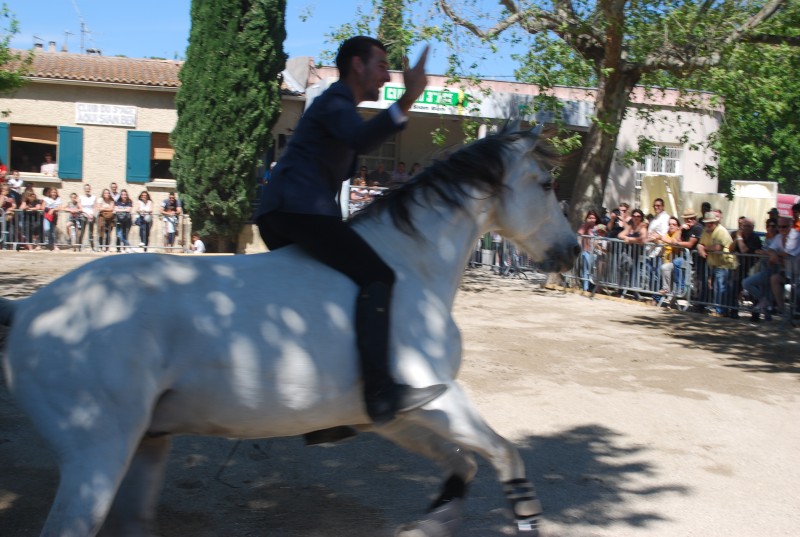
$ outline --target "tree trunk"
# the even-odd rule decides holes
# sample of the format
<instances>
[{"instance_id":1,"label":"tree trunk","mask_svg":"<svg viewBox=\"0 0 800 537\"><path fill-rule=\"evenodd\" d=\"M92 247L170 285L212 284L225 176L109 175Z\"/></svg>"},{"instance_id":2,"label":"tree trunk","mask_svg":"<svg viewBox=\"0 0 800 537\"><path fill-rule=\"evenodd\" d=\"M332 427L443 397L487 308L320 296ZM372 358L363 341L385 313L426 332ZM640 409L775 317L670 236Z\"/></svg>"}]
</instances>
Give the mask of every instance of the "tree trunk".
<instances>
[{"instance_id":1,"label":"tree trunk","mask_svg":"<svg viewBox=\"0 0 800 537\"><path fill-rule=\"evenodd\" d=\"M620 127L625 114L629 94L639 79L638 73L634 72L614 73L599 80L596 101L595 117L585 140L571 199L570 208L570 221L577 227L583 220L587 211L591 209L599 210L603 202L604 194L614 156Z\"/></svg>"}]
</instances>

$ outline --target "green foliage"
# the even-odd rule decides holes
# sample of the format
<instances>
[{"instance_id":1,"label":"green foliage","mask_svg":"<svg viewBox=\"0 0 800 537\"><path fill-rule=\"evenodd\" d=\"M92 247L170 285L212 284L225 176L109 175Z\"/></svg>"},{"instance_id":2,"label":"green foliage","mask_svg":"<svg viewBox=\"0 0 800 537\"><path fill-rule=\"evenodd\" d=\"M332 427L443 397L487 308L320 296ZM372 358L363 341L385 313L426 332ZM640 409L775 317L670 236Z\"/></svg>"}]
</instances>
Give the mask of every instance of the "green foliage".
<instances>
[{"instance_id":1,"label":"green foliage","mask_svg":"<svg viewBox=\"0 0 800 537\"><path fill-rule=\"evenodd\" d=\"M9 47L12 36L19 32L19 25L14 15L5 3L0 8L0 63L3 67L0 71L0 94L6 94L12 92L24 84L24 76L28 71L33 58L32 52L24 53L13 51ZM7 116L8 112L3 110L2 115Z\"/></svg>"},{"instance_id":2,"label":"green foliage","mask_svg":"<svg viewBox=\"0 0 800 537\"><path fill-rule=\"evenodd\" d=\"M234 244L243 225L249 218L256 184L255 170L271 142L271 131L281 112L279 73L284 69L286 60L283 45L286 35L284 21L286 0L220 0L213 2L194 0L191 11L192 25L186 62L180 73L181 87L177 97L178 122L171 139L176 154L172 164L185 209L191 216L194 229L211 244Z\"/></svg>"},{"instance_id":3,"label":"green foliage","mask_svg":"<svg viewBox=\"0 0 800 537\"><path fill-rule=\"evenodd\" d=\"M382 0L380 23L378 30L377 37L387 48L387 57L390 69L397 70L403 70L403 61L406 55L412 36L404 27L404 0Z\"/></svg>"}]
</instances>

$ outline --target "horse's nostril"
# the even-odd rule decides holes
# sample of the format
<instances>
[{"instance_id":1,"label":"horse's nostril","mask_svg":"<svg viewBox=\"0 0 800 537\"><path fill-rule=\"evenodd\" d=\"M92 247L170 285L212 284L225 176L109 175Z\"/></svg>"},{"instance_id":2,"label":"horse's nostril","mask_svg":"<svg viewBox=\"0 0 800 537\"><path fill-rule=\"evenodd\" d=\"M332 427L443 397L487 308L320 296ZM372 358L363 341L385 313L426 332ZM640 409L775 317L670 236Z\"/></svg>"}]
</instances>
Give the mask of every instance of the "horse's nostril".
<instances>
[{"instance_id":1,"label":"horse's nostril","mask_svg":"<svg viewBox=\"0 0 800 537\"><path fill-rule=\"evenodd\" d=\"M580 254L581 250L580 246L577 243L573 248L573 253L576 257Z\"/></svg>"}]
</instances>

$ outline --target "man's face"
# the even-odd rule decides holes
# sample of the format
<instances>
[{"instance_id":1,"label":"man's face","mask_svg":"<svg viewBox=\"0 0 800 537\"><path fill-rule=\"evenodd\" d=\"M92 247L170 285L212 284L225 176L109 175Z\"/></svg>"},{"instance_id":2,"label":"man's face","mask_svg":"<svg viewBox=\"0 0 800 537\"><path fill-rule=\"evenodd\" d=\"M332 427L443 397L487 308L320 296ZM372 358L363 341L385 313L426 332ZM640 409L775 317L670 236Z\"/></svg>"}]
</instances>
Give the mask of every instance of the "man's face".
<instances>
[{"instance_id":1,"label":"man's face","mask_svg":"<svg viewBox=\"0 0 800 537\"><path fill-rule=\"evenodd\" d=\"M653 205L654 210L656 214L660 214L664 210L664 206L663 202L659 201L655 201Z\"/></svg>"},{"instance_id":2,"label":"man's face","mask_svg":"<svg viewBox=\"0 0 800 537\"><path fill-rule=\"evenodd\" d=\"M368 101L378 101L380 96L380 90L385 83L389 82L390 78L388 70L388 64L386 52L373 45L371 54L369 58L363 65L363 69L360 74L359 81L361 87L363 100ZM352 61L361 61L359 57Z\"/></svg>"},{"instance_id":3,"label":"man's face","mask_svg":"<svg viewBox=\"0 0 800 537\"><path fill-rule=\"evenodd\" d=\"M117 191L118 186L116 183L112 183L110 186L110 188L111 192L116 193Z\"/></svg>"},{"instance_id":4,"label":"man's face","mask_svg":"<svg viewBox=\"0 0 800 537\"><path fill-rule=\"evenodd\" d=\"M748 221L743 221L739 223L739 229L740 233L744 236L748 236L753 233L754 229L754 225L751 223L746 222Z\"/></svg>"},{"instance_id":5,"label":"man's face","mask_svg":"<svg viewBox=\"0 0 800 537\"><path fill-rule=\"evenodd\" d=\"M91 194L91 186L89 185L85 185L84 187L84 191L87 196Z\"/></svg>"}]
</instances>

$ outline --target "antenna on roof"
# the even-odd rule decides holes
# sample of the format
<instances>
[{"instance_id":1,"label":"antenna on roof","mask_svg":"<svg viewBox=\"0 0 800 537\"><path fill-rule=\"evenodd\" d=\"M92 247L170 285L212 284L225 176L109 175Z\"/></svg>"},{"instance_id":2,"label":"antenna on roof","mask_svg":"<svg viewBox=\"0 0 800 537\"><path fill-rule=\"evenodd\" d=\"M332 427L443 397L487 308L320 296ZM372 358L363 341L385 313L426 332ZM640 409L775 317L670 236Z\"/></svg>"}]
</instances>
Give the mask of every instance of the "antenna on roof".
<instances>
[{"instance_id":1,"label":"antenna on roof","mask_svg":"<svg viewBox=\"0 0 800 537\"><path fill-rule=\"evenodd\" d=\"M84 39L88 37L88 39L94 47L94 51L99 51L99 47L95 43L90 31L83 18L78 7L76 0L72 0L72 3L81 24L81 32L80 49L80 53L83 54L85 50L84 45Z\"/></svg>"}]
</instances>

